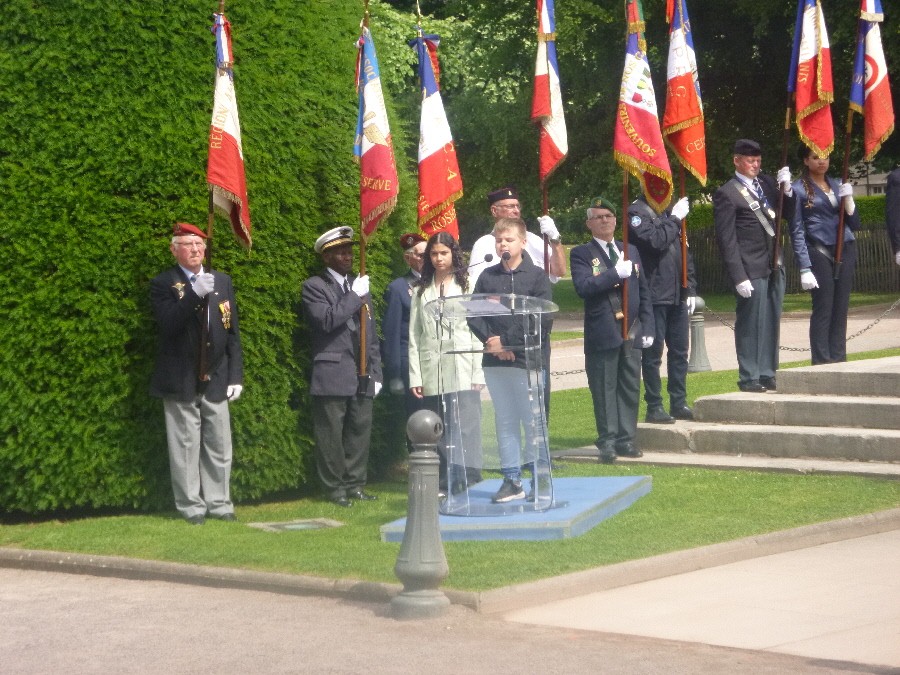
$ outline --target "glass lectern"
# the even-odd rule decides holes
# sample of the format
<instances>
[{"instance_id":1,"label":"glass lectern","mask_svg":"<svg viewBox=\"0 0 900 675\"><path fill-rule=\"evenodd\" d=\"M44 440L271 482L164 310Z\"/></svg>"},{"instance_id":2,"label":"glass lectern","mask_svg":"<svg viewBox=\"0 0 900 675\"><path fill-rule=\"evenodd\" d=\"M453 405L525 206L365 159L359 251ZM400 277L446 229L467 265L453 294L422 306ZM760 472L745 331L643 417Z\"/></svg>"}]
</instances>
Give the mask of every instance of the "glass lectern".
<instances>
[{"instance_id":1,"label":"glass lectern","mask_svg":"<svg viewBox=\"0 0 900 675\"><path fill-rule=\"evenodd\" d=\"M556 304L548 300L513 294L469 294L433 300L425 305L426 316L435 322L439 338L440 399L444 431L440 449L447 462L447 493L440 506L441 514L465 516L489 516L545 510L554 506L545 402L545 380L549 371L549 363L545 363L546 341ZM506 338L502 347L513 355L502 367L488 367L474 381L489 384L478 392L470 386L473 368L480 368L483 346L478 340L473 340L469 328L473 321L502 325ZM497 501L498 491L503 482L501 467L508 473L512 462L521 473L522 495L515 495L512 499Z\"/></svg>"}]
</instances>

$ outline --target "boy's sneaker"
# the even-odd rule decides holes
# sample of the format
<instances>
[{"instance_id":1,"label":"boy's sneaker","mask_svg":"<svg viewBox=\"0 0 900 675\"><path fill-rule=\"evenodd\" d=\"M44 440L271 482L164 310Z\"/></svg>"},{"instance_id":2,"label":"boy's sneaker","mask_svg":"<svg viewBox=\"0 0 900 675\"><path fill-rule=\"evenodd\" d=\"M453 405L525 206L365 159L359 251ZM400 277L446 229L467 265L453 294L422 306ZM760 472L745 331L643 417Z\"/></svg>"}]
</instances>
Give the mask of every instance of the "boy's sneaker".
<instances>
[{"instance_id":1,"label":"boy's sneaker","mask_svg":"<svg viewBox=\"0 0 900 675\"><path fill-rule=\"evenodd\" d=\"M525 498L525 493L521 481L514 481L508 478L505 478L499 490L492 498L492 503L504 503L515 500Z\"/></svg>"}]
</instances>

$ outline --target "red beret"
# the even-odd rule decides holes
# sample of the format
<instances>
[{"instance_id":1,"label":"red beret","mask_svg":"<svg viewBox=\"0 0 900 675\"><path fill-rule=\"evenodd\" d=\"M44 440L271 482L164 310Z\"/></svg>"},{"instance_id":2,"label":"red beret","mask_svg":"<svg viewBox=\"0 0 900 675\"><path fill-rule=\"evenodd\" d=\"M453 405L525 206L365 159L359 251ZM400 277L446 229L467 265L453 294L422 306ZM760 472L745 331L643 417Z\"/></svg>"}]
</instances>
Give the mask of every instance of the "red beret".
<instances>
[{"instance_id":1,"label":"red beret","mask_svg":"<svg viewBox=\"0 0 900 675\"><path fill-rule=\"evenodd\" d=\"M173 236L187 236L194 235L205 239L207 238L207 234L191 223L179 222L174 225L173 230Z\"/></svg>"},{"instance_id":2,"label":"red beret","mask_svg":"<svg viewBox=\"0 0 900 675\"><path fill-rule=\"evenodd\" d=\"M406 251L419 243L426 241L425 237L417 233L405 233L399 239L399 244L403 251Z\"/></svg>"}]
</instances>

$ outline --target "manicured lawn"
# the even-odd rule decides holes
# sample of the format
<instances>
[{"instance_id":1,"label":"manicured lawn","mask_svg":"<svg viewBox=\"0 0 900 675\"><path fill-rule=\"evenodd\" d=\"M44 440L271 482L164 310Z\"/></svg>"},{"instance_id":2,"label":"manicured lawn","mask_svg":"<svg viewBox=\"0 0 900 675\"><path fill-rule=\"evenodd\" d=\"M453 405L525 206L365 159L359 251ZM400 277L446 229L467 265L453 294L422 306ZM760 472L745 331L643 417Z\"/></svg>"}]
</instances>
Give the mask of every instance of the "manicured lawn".
<instances>
[{"instance_id":1,"label":"manicured lawn","mask_svg":"<svg viewBox=\"0 0 900 675\"><path fill-rule=\"evenodd\" d=\"M567 462L556 470L556 476L598 476L651 475L654 489L628 509L578 538L543 542L457 542L444 545L451 570L446 586L460 589L481 590L808 524L900 506L900 481L845 476L811 475L643 466L620 466ZM190 526L172 513L149 515L130 514L49 520L0 525L0 546L55 550L363 580L396 582L393 571L400 545L380 543L378 527L406 514L407 485L396 481L369 486L381 499L345 510L312 497L237 506L240 523L209 522L201 527ZM590 397L586 390L554 392L550 442L555 449L589 445L594 437ZM343 528L270 534L245 525L252 521L276 521L323 517L344 521ZM698 396L734 390L735 371L690 373L688 387L692 402ZM898 349L852 356L856 359L900 354Z\"/></svg>"}]
</instances>

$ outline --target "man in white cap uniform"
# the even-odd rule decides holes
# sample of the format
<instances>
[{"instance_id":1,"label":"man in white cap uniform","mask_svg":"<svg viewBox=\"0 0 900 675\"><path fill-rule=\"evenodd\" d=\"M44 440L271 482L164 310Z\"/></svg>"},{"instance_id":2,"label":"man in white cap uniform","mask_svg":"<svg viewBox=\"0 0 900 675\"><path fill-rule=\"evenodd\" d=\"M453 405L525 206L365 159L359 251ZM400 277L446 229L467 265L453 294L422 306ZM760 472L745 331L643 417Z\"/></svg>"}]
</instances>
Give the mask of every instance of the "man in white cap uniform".
<instances>
[{"instance_id":1,"label":"man in white cap uniform","mask_svg":"<svg viewBox=\"0 0 900 675\"><path fill-rule=\"evenodd\" d=\"M313 404L313 428L316 447L317 470L329 500L342 507L352 506L352 500L368 501L377 498L364 491L367 475L373 399L381 389L382 379L377 333L371 313L368 276L353 277L353 229L343 226L330 229L318 238L314 246L326 266L321 273L306 280L302 287L302 308L311 334L312 368L310 387ZM360 310L366 305L366 373L360 377Z\"/></svg>"}]
</instances>

